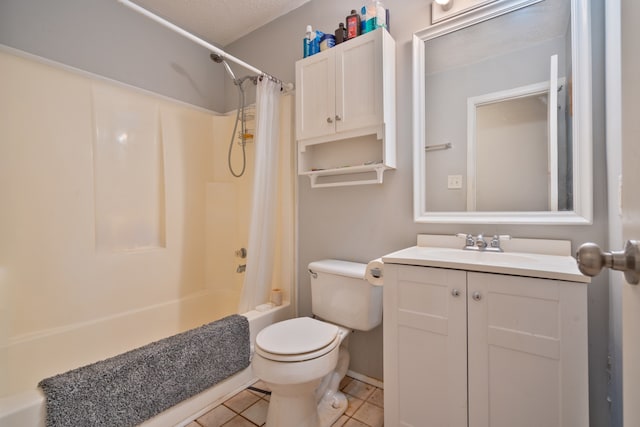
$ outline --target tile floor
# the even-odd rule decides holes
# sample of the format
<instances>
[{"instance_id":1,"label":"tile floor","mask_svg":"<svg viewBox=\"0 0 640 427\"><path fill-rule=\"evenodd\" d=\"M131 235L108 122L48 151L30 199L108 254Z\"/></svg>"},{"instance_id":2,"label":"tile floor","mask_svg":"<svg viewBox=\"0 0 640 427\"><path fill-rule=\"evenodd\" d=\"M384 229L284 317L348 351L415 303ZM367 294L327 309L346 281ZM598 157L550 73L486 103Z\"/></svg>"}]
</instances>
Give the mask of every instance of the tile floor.
<instances>
[{"instance_id":1,"label":"tile floor","mask_svg":"<svg viewBox=\"0 0 640 427\"><path fill-rule=\"evenodd\" d=\"M247 389L242 391L191 423L186 427L247 427L264 426L269 402L269 396L259 392ZM335 423L332 427L383 427L383 390L347 376L341 381L340 389L347 397L349 405L344 415ZM264 384L259 381L253 385L258 388L265 389Z\"/></svg>"}]
</instances>

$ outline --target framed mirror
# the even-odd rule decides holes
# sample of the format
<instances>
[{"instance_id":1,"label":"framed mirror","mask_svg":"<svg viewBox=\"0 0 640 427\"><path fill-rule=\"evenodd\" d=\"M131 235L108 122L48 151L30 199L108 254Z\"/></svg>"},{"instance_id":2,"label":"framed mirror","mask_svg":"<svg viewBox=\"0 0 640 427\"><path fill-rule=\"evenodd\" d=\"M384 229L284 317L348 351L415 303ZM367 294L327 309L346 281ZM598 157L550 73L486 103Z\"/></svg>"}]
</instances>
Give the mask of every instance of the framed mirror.
<instances>
[{"instance_id":1,"label":"framed mirror","mask_svg":"<svg viewBox=\"0 0 640 427\"><path fill-rule=\"evenodd\" d=\"M414 130L414 216L416 222L432 223L559 224L590 224L592 220L592 149L590 3L580 0L497 0L478 2L481 6L441 21L413 35Z\"/></svg>"}]
</instances>

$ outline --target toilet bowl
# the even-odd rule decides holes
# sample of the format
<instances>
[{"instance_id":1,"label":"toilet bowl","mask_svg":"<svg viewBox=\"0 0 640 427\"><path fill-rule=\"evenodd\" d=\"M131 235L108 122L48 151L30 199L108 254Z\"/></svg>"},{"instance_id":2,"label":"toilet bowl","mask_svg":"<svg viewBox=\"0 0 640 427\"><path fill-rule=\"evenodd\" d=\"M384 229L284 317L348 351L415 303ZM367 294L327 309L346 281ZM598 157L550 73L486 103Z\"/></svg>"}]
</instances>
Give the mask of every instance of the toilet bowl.
<instances>
[{"instance_id":1,"label":"toilet bowl","mask_svg":"<svg viewBox=\"0 0 640 427\"><path fill-rule=\"evenodd\" d=\"M264 382L271 392L266 425L270 427L329 427L343 414L348 405L346 397L338 390L340 382L347 372L349 361L347 338L351 329L371 330L382 322L382 287L369 284L365 279L366 264L335 260L323 260L309 264L312 293L312 312L321 315L322 320L306 317L291 319L276 323L265 328L257 335L252 363L254 374Z\"/></svg>"},{"instance_id":2,"label":"toilet bowl","mask_svg":"<svg viewBox=\"0 0 640 427\"><path fill-rule=\"evenodd\" d=\"M290 427L315 427L326 425L321 420L327 418L327 412L337 412L342 404L340 397L334 398L331 394L318 396L318 388L324 378L330 377L335 370L340 358L341 344L349 331L331 324L310 318L304 317L279 322L263 330L256 338L255 352L252 363L254 374L264 382L272 392L267 417L267 426ZM327 401L324 406L329 407L321 413L318 409L319 398ZM343 402L346 410L346 397Z\"/></svg>"}]
</instances>

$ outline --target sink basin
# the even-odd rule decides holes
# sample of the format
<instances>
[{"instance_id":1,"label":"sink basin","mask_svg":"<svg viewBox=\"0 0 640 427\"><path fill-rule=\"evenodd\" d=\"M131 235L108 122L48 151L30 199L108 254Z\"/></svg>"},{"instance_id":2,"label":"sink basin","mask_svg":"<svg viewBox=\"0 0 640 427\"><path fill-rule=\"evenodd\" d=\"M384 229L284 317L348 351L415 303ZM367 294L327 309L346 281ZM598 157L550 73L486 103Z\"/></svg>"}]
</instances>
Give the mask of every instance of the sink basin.
<instances>
[{"instance_id":1,"label":"sink basin","mask_svg":"<svg viewBox=\"0 0 640 427\"><path fill-rule=\"evenodd\" d=\"M507 265L519 263L530 263L539 261L539 256L520 253L497 252L487 251L478 251L447 248L425 248L425 256L432 259L436 260L478 263L483 264L496 264Z\"/></svg>"},{"instance_id":2,"label":"sink basin","mask_svg":"<svg viewBox=\"0 0 640 427\"><path fill-rule=\"evenodd\" d=\"M383 263L452 269L479 272L564 280L587 283L591 280L579 272L575 258L570 255L571 251L570 241L558 241L539 239L526 239L514 238L504 243L505 252L470 250L463 249L459 237L451 235L419 235L417 245L394 252L382 257Z\"/></svg>"}]
</instances>

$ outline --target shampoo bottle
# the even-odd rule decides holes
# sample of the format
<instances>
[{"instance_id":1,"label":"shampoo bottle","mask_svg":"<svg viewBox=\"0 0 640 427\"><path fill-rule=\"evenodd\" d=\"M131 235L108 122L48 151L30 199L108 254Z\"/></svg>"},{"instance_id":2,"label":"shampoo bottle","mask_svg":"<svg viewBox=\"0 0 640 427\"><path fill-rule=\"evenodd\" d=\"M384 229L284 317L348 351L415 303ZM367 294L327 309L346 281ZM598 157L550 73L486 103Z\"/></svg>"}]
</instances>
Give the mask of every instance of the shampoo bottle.
<instances>
[{"instance_id":1,"label":"shampoo bottle","mask_svg":"<svg viewBox=\"0 0 640 427\"><path fill-rule=\"evenodd\" d=\"M313 55L318 53L321 51L320 46L321 41L324 35L326 35L322 32L318 30L317 30L315 31L314 32L314 36L311 41L311 50L310 54Z\"/></svg>"},{"instance_id":2,"label":"shampoo bottle","mask_svg":"<svg viewBox=\"0 0 640 427\"><path fill-rule=\"evenodd\" d=\"M362 22L362 34L372 31L376 28L376 8L377 4L376 0L370 0L367 5L366 5L361 8Z\"/></svg>"},{"instance_id":3,"label":"shampoo bottle","mask_svg":"<svg viewBox=\"0 0 640 427\"><path fill-rule=\"evenodd\" d=\"M344 25L345 24L340 22L338 27L335 31L335 41L336 45L341 43L347 39L347 31Z\"/></svg>"},{"instance_id":4,"label":"shampoo bottle","mask_svg":"<svg viewBox=\"0 0 640 427\"><path fill-rule=\"evenodd\" d=\"M347 36L347 40L354 38L361 34L361 21L360 16L355 10L351 10L351 14L346 18Z\"/></svg>"},{"instance_id":5,"label":"shampoo bottle","mask_svg":"<svg viewBox=\"0 0 640 427\"><path fill-rule=\"evenodd\" d=\"M312 29L312 25L307 25L306 30L305 38L303 40L303 57L305 58L312 55L312 41L314 37L315 39L315 33Z\"/></svg>"},{"instance_id":6,"label":"shampoo bottle","mask_svg":"<svg viewBox=\"0 0 640 427\"><path fill-rule=\"evenodd\" d=\"M375 1L376 5L375 7L376 13L376 17L375 28L383 27L389 29L388 22L387 23L388 10L384 6L383 1Z\"/></svg>"}]
</instances>

